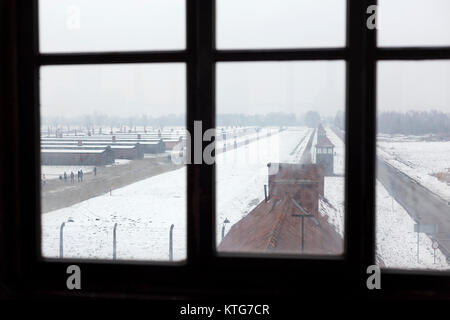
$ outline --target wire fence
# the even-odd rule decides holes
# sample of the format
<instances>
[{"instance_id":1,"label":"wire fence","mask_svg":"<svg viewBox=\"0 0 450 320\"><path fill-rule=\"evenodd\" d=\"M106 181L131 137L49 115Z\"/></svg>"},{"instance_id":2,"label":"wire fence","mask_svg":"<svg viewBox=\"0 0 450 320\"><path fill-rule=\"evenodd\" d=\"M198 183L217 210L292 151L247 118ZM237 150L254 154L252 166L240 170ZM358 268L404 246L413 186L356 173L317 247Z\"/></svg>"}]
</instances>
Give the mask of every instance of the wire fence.
<instances>
[{"instance_id":1,"label":"wire fence","mask_svg":"<svg viewBox=\"0 0 450 320\"><path fill-rule=\"evenodd\" d=\"M77 224L70 218L57 226L47 227L42 233L42 249L44 257L64 259L69 258L119 260L153 260L170 261L183 260L186 256L186 245L185 228L176 228L174 223L160 224L152 227L126 223L107 223Z\"/></svg>"}]
</instances>

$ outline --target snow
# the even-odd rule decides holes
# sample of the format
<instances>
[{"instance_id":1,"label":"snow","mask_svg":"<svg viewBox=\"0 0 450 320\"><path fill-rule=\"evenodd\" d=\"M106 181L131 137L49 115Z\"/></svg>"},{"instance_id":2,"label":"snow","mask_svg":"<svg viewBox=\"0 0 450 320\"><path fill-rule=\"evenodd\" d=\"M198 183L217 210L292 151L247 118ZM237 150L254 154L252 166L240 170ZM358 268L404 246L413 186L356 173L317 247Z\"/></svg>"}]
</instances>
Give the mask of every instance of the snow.
<instances>
[{"instance_id":1,"label":"snow","mask_svg":"<svg viewBox=\"0 0 450 320\"><path fill-rule=\"evenodd\" d=\"M54 179L58 179L60 175L64 176L64 171L69 176L71 172L77 173L80 169L81 170L85 173L92 172L94 167L95 166L60 166L46 165L42 165L41 168L41 174L45 175L46 180Z\"/></svg>"},{"instance_id":2,"label":"snow","mask_svg":"<svg viewBox=\"0 0 450 320\"><path fill-rule=\"evenodd\" d=\"M44 174L47 180L52 179L58 179L60 175L64 176L63 175L65 171L69 176L71 171L75 173L81 170L85 173L92 172L95 166L69 166L47 165L41 165L41 174ZM116 159L114 164L106 165L106 167L117 165L129 164L132 160L124 159Z\"/></svg>"},{"instance_id":3,"label":"snow","mask_svg":"<svg viewBox=\"0 0 450 320\"><path fill-rule=\"evenodd\" d=\"M327 210L325 214L328 216L328 220L335 228L338 233L342 236L344 235L344 216L345 212L344 203L344 177L330 177L326 176L324 186L324 193L325 197L328 201L336 210Z\"/></svg>"},{"instance_id":4,"label":"snow","mask_svg":"<svg viewBox=\"0 0 450 320\"><path fill-rule=\"evenodd\" d=\"M395 201L379 181L377 181L376 188L376 232L377 254L382 260L387 268L406 269L450 269L445 257L440 250L436 250L436 265L433 260L434 252L431 239L425 234L419 234L419 263L417 260L417 233L414 232L414 221L400 204Z\"/></svg>"},{"instance_id":5,"label":"snow","mask_svg":"<svg viewBox=\"0 0 450 320\"><path fill-rule=\"evenodd\" d=\"M334 173L339 175L343 175L345 171L345 149L343 141L334 133L334 131L327 127L328 128L325 128L327 136L329 139L334 145L334 150L335 154L334 159Z\"/></svg>"},{"instance_id":6,"label":"snow","mask_svg":"<svg viewBox=\"0 0 450 320\"><path fill-rule=\"evenodd\" d=\"M264 200L264 185L268 185L268 163L291 162L298 162L306 146L308 138L313 130L306 128L297 128L288 130L264 139L258 140L243 147L219 154L216 158L216 175L217 179L216 188L217 213L216 236L217 245L221 241L221 237L223 222L227 218L231 224L226 226L225 233L229 231L230 227L251 211L258 204ZM299 146L299 143L305 135L307 137Z\"/></svg>"},{"instance_id":7,"label":"snow","mask_svg":"<svg viewBox=\"0 0 450 320\"><path fill-rule=\"evenodd\" d=\"M117 258L133 260L168 260L169 244L169 231L171 224L175 225L173 233L173 250L174 260L184 260L186 256L186 169L183 168L152 177L112 191L112 195L107 194L90 199L69 207L43 214L42 219L42 249L44 257L59 257L59 229L61 224L70 218L75 222L67 222L64 231L64 257L72 258L111 259L113 242L112 233L114 224L117 223Z\"/></svg>"},{"instance_id":8,"label":"snow","mask_svg":"<svg viewBox=\"0 0 450 320\"><path fill-rule=\"evenodd\" d=\"M413 137L395 136L389 137L385 135L377 143L378 146L377 151L379 156L389 163L409 176L445 200L450 202L450 188L446 183L439 180L430 174L441 172L447 172L450 167L450 141L422 141L427 137Z\"/></svg>"},{"instance_id":9,"label":"snow","mask_svg":"<svg viewBox=\"0 0 450 320\"><path fill-rule=\"evenodd\" d=\"M132 160L126 159L115 159L115 160L114 164L110 165L106 165L106 167L117 165L121 165L128 164L131 162L132 162Z\"/></svg>"},{"instance_id":10,"label":"snow","mask_svg":"<svg viewBox=\"0 0 450 320\"><path fill-rule=\"evenodd\" d=\"M415 223L403 207L390 196L388 192L377 179L376 188L376 251L378 263L383 262L385 268L412 269L450 269L445 257L440 250L436 250L436 265L433 260L434 252L431 246L432 242L430 238L424 234L420 234L419 239L419 248L420 262L417 262L417 233L413 232ZM342 233L344 225L344 201L343 197L344 179L340 177L325 177L325 194L327 198L338 210L336 211L328 210L329 221L333 223L338 229ZM329 128L325 128L329 139L335 146L334 168L336 173L344 173L344 154L345 150L343 141ZM333 182L329 181L334 178Z\"/></svg>"},{"instance_id":11,"label":"snow","mask_svg":"<svg viewBox=\"0 0 450 320\"><path fill-rule=\"evenodd\" d=\"M100 150L82 149L59 149L41 149L41 153L74 153L78 154L85 153L102 153L106 150Z\"/></svg>"}]
</instances>

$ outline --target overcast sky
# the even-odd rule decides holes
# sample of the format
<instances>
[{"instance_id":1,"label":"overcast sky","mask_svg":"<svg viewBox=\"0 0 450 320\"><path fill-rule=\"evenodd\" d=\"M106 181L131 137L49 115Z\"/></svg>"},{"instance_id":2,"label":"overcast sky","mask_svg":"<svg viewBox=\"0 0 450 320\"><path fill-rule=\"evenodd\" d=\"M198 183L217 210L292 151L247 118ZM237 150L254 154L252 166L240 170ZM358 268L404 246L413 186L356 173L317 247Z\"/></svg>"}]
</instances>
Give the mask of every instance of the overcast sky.
<instances>
[{"instance_id":1,"label":"overcast sky","mask_svg":"<svg viewBox=\"0 0 450 320\"><path fill-rule=\"evenodd\" d=\"M40 0L40 47L42 52L67 52L183 49L185 45L185 0ZM183 64L160 64L156 65L129 65L46 67L41 70L41 104L43 116L75 116L97 112L117 116L148 114L152 116L183 113L185 109L185 68ZM283 111L299 114L312 109L324 115L333 115L345 106L345 66L343 62L326 62L221 63L217 67L217 107L219 113L263 113ZM217 47L224 48L338 47L345 45L345 0L217 0ZM378 103L381 110L428 110L432 108L450 112L450 62L384 62L379 67ZM450 0L380 0L379 19L379 41L381 45L450 45Z\"/></svg>"}]
</instances>

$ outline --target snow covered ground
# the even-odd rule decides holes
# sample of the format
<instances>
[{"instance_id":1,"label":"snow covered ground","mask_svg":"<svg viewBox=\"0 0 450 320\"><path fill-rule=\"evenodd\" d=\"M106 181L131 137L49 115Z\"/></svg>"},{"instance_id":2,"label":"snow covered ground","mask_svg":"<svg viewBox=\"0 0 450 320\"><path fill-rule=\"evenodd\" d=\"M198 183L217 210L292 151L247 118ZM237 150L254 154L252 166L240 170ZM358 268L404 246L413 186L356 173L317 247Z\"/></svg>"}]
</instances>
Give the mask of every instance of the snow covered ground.
<instances>
[{"instance_id":1,"label":"snow covered ground","mask_svg":"<svg viewBox=\"0 0 450 320\"><path fill-rule=\"evenodd\" d=\"M69 207L43 214L42 219L42 249L44 257L59 257L59 229L62 222L66 222L70 219L74 221L66 223L64 230L64 257L100 259L112 259L113 237L113 225L117 223L117 259L152 260L168 260L169 248L169 232L171 224L175 225L173 233L173 248L174 260L183 260L186 256L186 169L182 168L152 177L113 191L111 195L107 194L90 199Z\"/></svg>"},{"instance_id":2,"label":"snow covered ground","mask_svg":"<svg viewBox=\"0 0 450 320\"><path fill-rule=\"evenodd\" d=\"M345 171L345 149L343 141L334 133L334 131L327 127L328 128L325 128L327 136L332 143L333 143L335 147L334 148L335 155L334 156L334 173L338 175L343 175Z\"/></svg>"},{"instance_id":3,"label":"snow covered ground","mask_svg":"<svg viewBox=\"0 0 450 320\"><path fill-rule=\"evenodd\" d=\"M415 222L400 204L393 199L381 183L377 180L376 191L376 230L377 254L388 268L407 269L449 269L450 267L447 263L445 257L440 250L436 250L436 263L434 263L434 252L431 239L425 234L419 234L419 263L417 260L417 233L413 232Z\"/></svg>"},{"instance_id":4,"label":"snow covered ground","mask_svg":"<svg viewBox=\"0 0 450 320\"><path fill-rule=\"evenodd\" d=\"M113 255L113 227L117 222L117 259L150 260L169 260L169 232L171 223L175 225L173 233L174 240L173 245L174 260L183 260L186 256L186 169L182 169L170 172L141 181L113 191L111 195L109 193L79 203L70 207L43 214L42 219L42 252L44 257L54 258L59 257L60 226L62 222L66 222L64 229L64 257L69 258L102 259L111 259ZM41 166L42 173L50 175L46 179L57 178L66 171L68 173L82 169L85 173L93 171L94 166ZM106 167L129 164L132 160L116 159L114 163Z\"/></svg>"},{"instance_id":5,"label":"snow covered ground","mask_svg":"<svg viewBox=\"0 0 450 320\"><path fill-rule=\"evenodd\" d=\"M449 269L450 267L447 263L445 257L440 250L436 250L436 263L434 263L434 251L431 246L432 243L430 238L424 234L420 234L419 239L419 251L420 261L417 263L417 233L413 232L415 223L403 207L392 198L381 183L377 180L376 189L376 246L377 258L383 262L385 267L389 268L408 269ZM335 146L335 150L336 154L334 160L335 173L344 172L344 145L341 139L330 129L326 128L328 138ZM341 211L343 209L342 192L336 192L337 188L331 188L328 192L327 197L337 202L342 201ZM339 216L332 218L333 224L340 226L344 224L344 213ZM343 178L337 177L326 177L326 181L330 179L340 179L344 189ZM334 185L340 184L335 180Z\"/></svg>"},{"instance_id":6,"label":"snow covered ground","mask_svg":"<svg viewBox=\"0 0 450 320\"><path fill-rule=\"evenodd\" d=\"M345 215L344 188L345 178L343 177L345 168L345 151L344 144L338 136L329 128L325 128L327 136L334 145L334 172L337 176L325 176L324 180L324 193L325 197L335 210L332 210L327 206L321 204L321 213L328 215L328 220L335 228L338 233L342 236L344 235L344 213ZM317 142L317 131L316 133L311 148L313 163L315 163L315 158L314 147Z\"/></svg>"},{"instance_id":7,"label":"snow covered ground","mask_svg":"<svg viewBox=\"0 0 450 320\"><path fill-rule=\"evenodd\" d=\"M324 185L324 193L325 197L328 201L336 210L329 210L323 209L327 212L320 211L328 216L328 220L335 228L338 233L342 236L344 235L344 218L345 212L344 203L344 182L345 182L343 177L327 177L326 175Z\"/></svg>"},{"instance_id":8,"label":"snow covered ground","mask_svg":"<svg viewBox=\"0 0 450 320\"><path fill-rule=\"evenodd\" d=\"M414 136L408 137L395 135L391 136L383 135L378 138L377 147L378 155L392 165L405 173L445 200L450 202L450 186L431 175L432 173L447 172L450 167L450 141L424 141L426 137Z\"/></svg>"}]
</instances>

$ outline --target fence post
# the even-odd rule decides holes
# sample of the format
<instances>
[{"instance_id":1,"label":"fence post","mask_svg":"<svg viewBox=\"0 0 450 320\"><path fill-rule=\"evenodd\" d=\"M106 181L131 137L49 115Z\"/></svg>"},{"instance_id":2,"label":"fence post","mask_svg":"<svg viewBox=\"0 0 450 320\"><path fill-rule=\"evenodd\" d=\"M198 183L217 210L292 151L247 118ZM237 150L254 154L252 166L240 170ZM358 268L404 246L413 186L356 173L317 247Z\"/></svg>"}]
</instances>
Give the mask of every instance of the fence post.
<instances>
[{"instance_id":1,"label":"fence post","mask_svg":"<svg viewBox=\"0 0 450 320\"><path fill-rule=\"evenodd\" d=\"M230 221L226 218L223 223L222 234L222 241L224 238L225 232L225 228L227 223L230 223Z\"/></svg>"},{"instance_id":2,"label":"fence post","mask_svg":"<svg viewBox=\"0 0 450 320\"><path fill-rule=\"evenodd\" d=\"M173 261L173 232L174 224L172 224L170 228L169 243L169 261Z\"/></svg>"},{"instance_id":3,"label":"fence post","mask_svg":"<svg viewBox=\"0 0 450 320\"><path fill-rule=\"evenodd\" d=\"M116 260L116 235L117 223L114 224L113 233L113 260Z\"/></svg>"},{"instance_id":4,"label":"fence post","mask_svg":"<svg viewBox=\"0 0 450 320\"><path fill-rule=\"evenodd\" d=\"M65 222L63 222L60 227L60 258L63 258L63 231L65 224Z\"/></svg>"}]
</instances>

